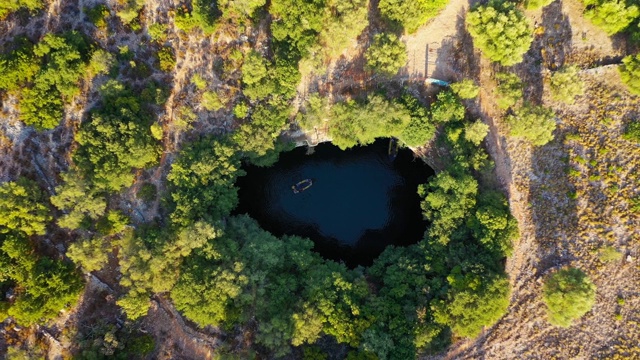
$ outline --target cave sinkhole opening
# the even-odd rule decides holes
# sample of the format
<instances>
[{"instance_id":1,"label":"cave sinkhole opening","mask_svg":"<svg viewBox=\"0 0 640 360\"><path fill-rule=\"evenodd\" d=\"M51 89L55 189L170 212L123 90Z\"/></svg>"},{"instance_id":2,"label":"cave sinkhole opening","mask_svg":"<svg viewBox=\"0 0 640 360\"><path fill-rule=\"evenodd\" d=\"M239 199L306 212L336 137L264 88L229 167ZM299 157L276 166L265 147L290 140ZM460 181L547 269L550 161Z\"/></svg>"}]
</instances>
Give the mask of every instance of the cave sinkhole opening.
<instances>
[{"instance_id":1,"label":"cave sinkhole opening","mask_svg":"<svg viewBox=\"0 0 640 360\"><path fill-rule=\"evenodd\" d=\"M417 189L419 184L425 183L435 172L409 149L401 148L394 159L389 153L389 139L377 139L372 145L358 146L344 151L330 143L323 143L316 146L311 154L307 154L307 148L299 147L281 154L278 162L270 167L260 167L247 164L242 165L247 174L236 181L239 188L239 204L233 214L249 214L266 230L277 236L294 235L310 238L314 243L314 250L327 259L344 262L348 267L370 266L388 245L405 246L421 241L428 224L423 218ZM311 180L311 186L303 190L307 183L300 184L298 194L291 187L306 179Z\"/></svg>"}]
</instances>

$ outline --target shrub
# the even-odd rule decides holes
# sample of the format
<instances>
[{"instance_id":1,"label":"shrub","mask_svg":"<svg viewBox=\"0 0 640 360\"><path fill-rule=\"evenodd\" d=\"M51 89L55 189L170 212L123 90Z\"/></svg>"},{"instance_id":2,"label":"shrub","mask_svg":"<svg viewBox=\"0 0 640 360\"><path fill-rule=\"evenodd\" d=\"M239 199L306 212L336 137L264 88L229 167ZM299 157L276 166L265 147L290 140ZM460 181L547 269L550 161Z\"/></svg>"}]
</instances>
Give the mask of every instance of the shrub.
<instances>
[{"instance_id":1,"label":"shrub","mask_svg":"<svg viewBox=\"0 0 640 360\"><path fill-rule=\"evenodd\" d=\"M481 121L482 120L478 120L473 123L465 125L464 137L466 140L472 143L477 146L484 140L489 131L489 126Z\"/></svg>"},{"instance_id":2,"label":"shrub","mask_svg":"<svg viewBox=\"0 0 640 360\"><path fill-rule=\"evenodd\" d=\"M109 8L105 4L101 4L90 8L85 8L84 11L87 15L91 23L95 25L98 29L105 29L107 26L107 19L110 14Z\"/></svg>"},{"instance_id":3,"label":"shrub","mask_svg":"<svg viewBox=\"0 0 640 360\"><path fill-rule=\"evenodd\" d=\"M144 5L144 0L124 0L125 5L121 10L117 12L117 15L121 20L124 25L131 25L138 16L140 11Z\"/></svg>"},{"instance_id":4,"label":"shrub","mask_svg":"<svg viewBox=\"0 0 640 360\"><path fill-rule=\"evenodd\" d=\"M584 94L584 84L578 75L578 67L573 66L562 69L552 74L549 85L552 98L556 101L560 101L571 105L575 100L575 97Z\"/></svg>"},{"instance_id":5,"label":"shrub","mask_svg":"<svg viewBox=\"0 0 640 360\"><path fill-rule=\"evenodd\" d=\"M31 235L35 234L42 235L46 233L46 225L51 219L47 206L43 204L44 200L43 195L36 183L25 178L21 178L14 182L7 182L0 185L0 233L5 233L9 230L19 231L27 235Z\"/></svg>"},{"instance_id":6,"label":"shrub","mask_svg":"<svg viewBox=\"0 0 640 360\"><path fill-rule=\"evenodd\" d=\"M598 254L598 256L601 261L606 263L609 262L619 261L622 257L623 254L616 249L615 247L611 246L606 246L602 248L601 248Z\"/></svg>"},{"instance_id":7,"label":"shrub","mask_svg":"<svg viewBox=\"0 0 640 360\"><path fill-rule=\"evenodd\" d=\"M467 14L466 23L469 32L473 38L475 46L479 48L486 57L505 66L514 65L522 61L524 55L528 50L533 39L532 29L527 19L520 11L516 9L514 4L509 2L502 2L492 1L485 5L476 7Z\"/></svg>"},{"instance_id":8,"label":"shrub","mask_svg":"<svg viewBox=\"0 0 640 360\"><path fill-rule=\"evenodd\" d=\"M640 143L640 121L635 120L635 121L630 122L627 126L623 134L623 138L629 141L632 141Z\"/></svg>"},{"instance_id":9,"label":"shrub","mask_svg":"<svg viewBox=\"0 0 640 360\"><path fill-rule=\"evenodd\" d=\"M206 36L212 34L215 30L215 21L221 14L214 0L191 0L191 7L190 11L185 4L177 9L175 19L175 24L178 29L188 32L196 28L200 28Z\"/></svg>"},{"instance_id":10,"label":"shrub","mask_svg":"<svg viewBox=\"0 0 640 360\"><path fill-rule=\"evenodd\" d=\"M31 11L35 11L43 7L42 0L13 0L5 1L0 1L0 20L4 19L7 15L22 8L26 8Z\"/></svg>"},{"instance_id":11,"label":"shrub","mask_svg":"<svg viewBox=\"0 0 640 360\"><path fill-rule=\"evenodd\" d=\"M399 70L406 65L407 60L406 45L393 34L379 34L375 36L372 44L366 52L365 57L367 61L367 67L375 72L385 76L395 76Z\"/></svg>"},{"instance_id":12,"label":"shrub","mask_svg":"<svg viewBox=\"0 0 640 360\"><path fill-rule=\"evenodd\" d=\"M207 87L207 83L205 79L204 79L198 74L194 74L191 78L191 83L195 85L198 90L203 90Z\"/></svg>"},{"instance_id":13,"label":"shrub","mask_svg":"<svg viewBox=\"0 0 640 360\"><path fill-rule=\"evenodd\" d=\"M551 324L563 327L569 327L573 321L581 317L591 310L595 302L595 294L596 288L587 275L577 268L568 268L559 271L552 275L545 283L543 289L543 299L547 307L548 320Z\"/></svg>"},{"instance_id":14,"label":"shrub","mask_svg":"<svg viewBox=\"0 0 640 360\"><path fill-rule=\"evenodd\" d=\"M533 145L540 146L547 143L553 139L553 132L556 127L555 114L552 109L541 106L536 106L526 105L515 111L513 115L507 116L506 120L510 128L510 135L516 137L521 137L530 141Z\"/></svg>"},{"instance_id":15,"label":"shrub","mask_svg":"<svg viewBox=\"0 0 640 360\"><path fill-rule=\"evenodd\" d=\"M201 104L206 110L211 111L216 111L221 109L225 106L221 100L216 92L214 92L206 91L202 96L202 100Z\"/></svg>"},{"instance_id":16,"label":"shrub","mask_svg":"<svg viewBox=\"0 0 640 360\"><path fill-rule=\"evenodd\" d=\"M534 10L539 9L548 5L552 3L555 0L525 0L525 8L528 10Z\"/></svg>"},{"instance_id":17,"label":"shrub","mask_svg":"<svg viewBox=\"0 0 640 360\"><path fill-rule=\"evenodd\" d=\"M516 74L508 73L496 73L496 79L498 83L497 91L498 95L497 100L497 105L502 109L507 109L516 104L519 100L523 98L523 88L521 80Z\"/></svg>"},{"instance_id":18,"label":"shrub","mask_svg":"<svg viewBox=\"0 0 640 360\"><path fill-rule=\"evenodd\" d=\"M162 43L166 40L167 34L166 35L167 27L165 24L155 23L148 27L148 33L149 35L152 40L157 42Z\"/></svg>"},{"instance_id":19,"label":"shrub","mask_svg":"<svg viewBox=\"0 0 640 360\"><path fill-rule=\"evenodd\" d=\"M239 119L244 119L248 114L249 109L248 105L244 102L241 102L234 106L233 111L234 116Z\"/></svg>"},{"instance_id":20,"label":"shrub","mask_svg":"<svg viewBox=\"0 0 640 360\"><path fill-rule=\"evenodd\" d=\"M640 10L637 5L632 5L632 3L621 0L584 0L586 9L583 15L595 25L599 27L609 35L612 35L620 32L627 28L640 14Z\"/></svg>"},{"instance_id":21,"label":"shrub","mask_svg":"<svg viewBox=\"0 0 640 360\"><path fill-rule=\"evenodd\" d=\"M479 93L479 88L472 79L466 79L465 80L451 84L451 90L461 98L464 99L471 99L477 97Z\"/></svg>"},{"instance_id":22,"label":"shrub","mask_svg":"<svg viewBox=\"0 0 640 360\"><path fill-rule=\"evenodd\" d=\"M418 28L424 24L431 18L435 17L447 4L449 0L416 0L412 1L408 0L381 0L378 5L378 9L383 17L391 21L399 24L404 28L407 33L414 33Z\"/></svg>"},{"instance_id":23,"label":"shrub","mask_svg":"<svg viewBox=\"0 0 640 360\"><path fill-rule=\"evenodd\" d=\"M169 72L174 70L176 64L176 60L173 48L169 47L163 47L158 51L157 55L159 63L159 67L162 71Z\"/></svg>"},{"instance_id":24,"label":"shrub","mask_svg":"<svg viewBox=\"0 0 640 360\"><path fill-rule=\"evenodd\" d=\"M623 65L619 67L620 77L621 75L622 82L626 85L630 92L636 95L640 95L640 54L634 55L630 55L626 57L622 60Z\"/></svg>"}]
</instances>

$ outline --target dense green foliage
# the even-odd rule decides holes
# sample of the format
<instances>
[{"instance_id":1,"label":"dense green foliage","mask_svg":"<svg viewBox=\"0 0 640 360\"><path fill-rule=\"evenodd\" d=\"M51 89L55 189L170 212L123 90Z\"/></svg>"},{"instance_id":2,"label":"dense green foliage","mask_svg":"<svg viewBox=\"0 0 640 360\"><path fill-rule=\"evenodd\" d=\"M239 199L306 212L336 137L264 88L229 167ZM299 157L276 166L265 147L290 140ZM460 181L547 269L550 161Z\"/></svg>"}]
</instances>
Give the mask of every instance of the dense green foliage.
<instances>
[{"instance_id":1,"label":"dense green foliage","mask_svg":"<svg viewBox=\"0 0 640 360\"><path fill-rule=\"evenodd\" d=\"M477 97L479 93L479 88L472 79L466 79L461 81L454 83L450 85L451 90L462 99L471 99Z\"/></svg>"},{"instance_id":2,"label":"dense green foliage","mask_svg":"<svg viewBox=\"0 0 640 360\"><path fill-rule=\"evenodd\" d=\"M17 40L15 50L7 54L0 55L0 89L15 93L20 96L20 117L27 125L32 125L38 129L50 129L58 125L62 118L64 105L72 99L79 91L78 84L83 77L90 77L107 72L112 60L109 54L100 49L90 52L89 45L83 36L75 32L71 32L60 36L47 34L36 46L23 39Z\"/></svg>"},{"instance_id":3,"label":"dense green foliage","mask_svg":"<svg viewBox=\"0 0 640 360\"><path fill-rule=\"evenodd\" d=\"M524 105L524 106L514 111L514 113L507 116L506 120L510 128L510 135L516 137L521 137L529 141L534 145L540 146L545 144L554 139L553 132L556 127L555 113L552 109L541 106Z\"/></svg>"},{"instance_id":4,"label":"dense green foliage","mask_svg":"<svg viewBox=\"0 0 640 360\"><path fill-rule=\"evenodd\" d=\"M627 124L627 125L623 134L623 138L630 141L634 141L635 142L640 143L640 121L636 120L634 120Z\"/></svg>"},{"instance_id":5,"label":"dense green foliage","mask_svg":"<svg viewBox=\"0 0 640 360\"><path fill-rule=\"evenodd\" d=\"M286 44L291 50L300 54L302 61L301 69L304 73L324 71L323 66L324 62L330 58L334 58L343 52L368 24L367 14L368 0L328 1L306 1L302 2L295 0L273 0L270 5L269 10L274 20L271 24L272 35L276 41Z\"/></svg>"},{"instance_id":6,"label":"dense green foliage","mask_svg":"<svg viewBox=\"0 0 640 360\"><path fill-rule=\"evenodd\" d=\"M466 20L467 29L473 38L475 46L481 50L486 57L505 66L510 66L521 62L524 54L528 51L533 40L533 31L526 17L518 10L512 2L505 2L492 1L485 5L478 6L470 11L467 15Z\"/></svg>"},{"instance_id":7,"label":"dense green foliage","mask_svg":"<svg viewBox=\"0 0 640 360\"><path fill-rule=\"evenodd\" d=\"M82 280L74 271L70 264L37 255L33 244L28 237L35 234L41 235L45 234L46 223L51 219L48 209L43 203L44 199L37 184L21 177L18 181L5 183L0 186L0 288L14 290L15 298L8 303L4 299L0 299L0 308L6 316L12 316L19 324L29 325L48 320L56 316L60 310L75 303L82 288Z\"/></svg>"},{"instance_id":8,"label":"dense green foliage","mask_svg":"<svg viewBox=\"0 0 640 360\"><path fill-rule=\"evenodd\" d=\"M14 233L0 236L0 285L14 288L16 297L10 305L7 311L8 315L13 317L19 324L30 325L51 319L58 315L59 311L76 302L83 287L82 279L76 274L71 265L63 262L34 254L33 248L28 239L22 234ZM0 300L0 304L4 301Z\"/></svg>"},{"instance_id":9,"label":"dense green foliage","mask_svg":"<svg viewBox=\"0 0 640 360\"><path fill-rule=\"evenodd\" d=\"M398 103L403 105L408 111L411 119L407 125L399 136L406 145L412 147L423 146L429 142L435 135L436 128L429 116L428 109L415 97L405 92L401 97L397 99Z\"/></svg>"},{"instance_id":10,"label":"dense green foliage","mask_svg":"<svg viewBox=\"0 0 640 360\"><path fill-rule=\"evenodd\" d=\"M590 311L595 302L595 297L596 287L585 273L576 268L568 268L560 270L555 273L545 282L543 292L543 298L548 310L548 319L551 324L563 327L569 327L574 321Z\"/></svg>"},{"instance_id":11,"label":"dense green foliage","mask_svg":"<svg viewBox=\"0 0 640 360\"><path fill-rule=\"evenodd\" d=\"M43 204L44 198L39 186L35 183L25 178L21 178L14 182L8 182L0 184L0 233L6 233L10 231L17 231L28 235L32 235L36 234L41 235L45 234L47 223L51 220L51 216L46 205Z\"/></svg>"},{"instance_id":12,"label":"dense green foliage","mask_svg":"<svg viewBox=\"0 0 640 360\"><path fill-rule=\"evenodd\" d=\"M451 148L452 166L432 179L424 188L432 190L425 197L423 208L432 225L424 241L406 248L388 248L366 272L368 282L361 269L349 270L310 251L313 243L295 236L286 236L280 239L260 229L255 221L245 216L228 218L220 228L221 234L193 247L193 255L185 259L170 294L178 309L201 326L214 325L228 330L255 326L255 341L275 356L285 355L292 345L312 344L325 334L379 359L414 359L417 349L437 349L447 343L450 329L460 336L474 336L485 326L492 324L505 313L510 291L500 261L511 252L511 243L517 236L517 226L504 196L494 192L481 191L470 170L486 167L484 152L476 146L486 134L486 124L466 121L460 101L448 91L434 105L445 127L443 138ZM374 139L379 128L394 132L417 119L418 123L426 124L430 135L435 131L427 110L412 96L405 94L395 103L377 95L370 96L367 102L344 102L330 106L324 98L312 97L299 121L306 126L319 126L326 121L349 130L354 125L356 135L348 139L350 146ZM237 200L233 180L220 180L218 199L211 197L211 209L200 212L199 198L192 198L184 204L195 205L192 212L174 211L171 218L190 220L179 224L193 224L198 218L207 217L208 221L217 221L232 209L225 204ZM196 169L202 148L209 152L228 140L200 140L183 152L176 162L183 169ZM148 289L121 304L136 316L144 313L149 292L169 289L166 285ZM211 156L215 164L226 164L228 171L239 171L236 155L225 161L226 156ZM197 174L191 173L183 183L194 183L210 177L214 169ZM173 281L156 280L144 282L173 285ZM383 117L383 122L371 124L371 120ZM212 188L195 185L193 191ZM155 271L148 269L144 274L147 278ZM181 193L174 188L172 196Z\"/></svg>"},{"instance_id":13,"label":"dense green foliage","mask_svg":"<svg viewBox=\"0 0 640 360\"><path fill-rule=\"evenodd\" d=\"M556 101L560 101L571 105L575 100L575 97L584 94L584 84L578 74L579 69L574 66L566 67L552 74L549 84L551 96Z\"/></svg>"},{"instance_id":14,"label":"dense green foliage","mask_svg":"<svg viewBox=\"0 0 640 360\"><path fill-rule=\"evenodd\" d=\"M42 0L8 0L0 2L0 20L2 20L9 14L22 8L26 8L30 11L34 11L39 9L43 7Z\"/></svg>"},{"instance_id":15,"label":"dense green foliage","mask_svg":"<svg viewBox=\"0 0 640 360\"><path fill-rule=\"evenodd\" d=\"M221 13L217 6L216 1L212 0L190 0L190 9L186 4L178 7L174 21L177 28L189 33L194 29L199 29L206 35L212 34L216 29L216 19L220 17Z\"/></svg>"},{"instance_id":16,"label":"dense green foliage","mask_svg":"<svg viewBox=\"0 0 640 360\"><path fill-rule=\"evenodd\" d=\"M89 45L83 36L75 32L71 32L60 36L52 34L45 35L39 43L35 45L30 44L27 40L18 40L16 49L7 54L0 55L0 90L5 90L17 93L20 97L20 117L27 125L31 125L40 130L53 128L58 125L63 116L64 105L70 101L79 91L79 81L88 74L94 75L103 70L96 67L96 62L91 69L88 65L91 59Z\"/></svg>"},{"instance_id":17,"label":"dense green foliage","mask_svg":"<svg viewBox=\"0 0 640 360\"><path fill-rule=\"evenodd\" d=\"M409 146L423 146L435 135L435 127L430 117L428 109L420 103L418 99L408 93L404 93L393 102L380 95L370 95L366 101L351 100L330 105L326 99L322 99L315 95L310 98L297 118L298 123L304 130L310 130L316 127L328 126L333 144L344 149L358 145L364 145L372 143L376 138L387 137L397 137Z\"/></svg>"},{"instance_id":18,"label":"dense green foliage","mask_svg":"<svg viewBox=\"0 0 640 360\"><path fill-rule=\"evenodd\" d=\"M635 2L619 0L583 0L585 7L584 16L597 26L604 30L608 35L612 35L621 32L631 25L632 22L640 16L640 9Z\"/></svg>"},{"instance_id":19,"label":"dense green foliage","mask_svg":"<svg viewBox=\"0 0 640 360\"><path fill-rule=\"evenodd\" d=\"M214 227L204 222L195 222L176 232L167 231L156 227L142 228L137 231L126 231L118 242L118 256L121 274L120 285L127 288L128 292L118 300L118 304L122 307L129 319L136 319L146 314L149 307L149 298L150 294L170 291L176 283L183 258L188 257L193 250L201 247L209 241L217 237L218 233Z\"/></svg>"},{"instance_id":20,"label":"dense green foliage","mask_svg":"<svg viewBox=\"0 0 640 360\"><path fill-rule=\"evenodd\" d=\"M157 55L159 63L159 67L162 71L167 72L171 72L175 68L176 62L174 51L172 47L163 47L158 51Z\"/></svg>"},{"instance_id":21,"label":"dense green foliage","mask_svg":"<svg viewBox=\"0 0 640 360\"><path fill-rule=\"evenodd\" d=\"M279 239L260 229L255 221L245 216L229 219L223 236L207 244L185 263L180 279L171 294L177 307L201 326L243 324L257 319L256 341L280 355L288 352L290 342L296 345L317 340L321 332L332 335L339 341L356 344L361 332L367 326L367 320L362 308L362 303L368 292L363 276L349 271L343 266L332 262L324 263L318 255L310 251L313 245L309 240L296 237L285 237Z\"/></svg>"},{"instance_id":22,"label":"dense green foliage","mask_svg":"<svg viewBox=\"0 0 640 360\"><path fill-rule=\"evenodd\" d=\"M624 84L626 85L630 92L636 95L640 95L640 54L634 55L630 55L622 59L623 65L618 68L620 73L621 78Z\"/></svg>"},{"instance_id":23,"label":"dense green foliage","mask_svg":"<svg viewBox=\"0 0 640 360\"><path fill-rule=\"evenodd\" d=\"M407 59L406 45L393 34L378 34L374 36L373 42L366 52L365 57L367 61L367 68L381 75L389 77L396 75L400 69L406 65Z\"/></svg>"},{"instance_id":24,"label":"dense green foliage","mask_svg":"<svg viewBox=\"0 0 640 360\"><path fill-rule=\"evenodd\" d=\"M203 138L182 151L179 158L175 161L167 178L172 188L172 199L175 207L171 216L173 223L185 226L201 219L215 221L227 215L237 204L237 190L234 185L237 176L242 176L243 172L240 168L240 159L234 148L230 146L228 142L215 140L211 138Z\"/></svg>"},{"instance_id":25,"label":"dense green foliage","mask_svg":"<svg viewBox=\"0 0 640 360\"><path fill-rule=\"evenodd\" d=\"M158 142L152 137L150 129L151 120L144 108L142 101L123 85L115 81L109 81L101 88L102 102L100 106L93 110L88 121L83 122L76 137L79 146L73 157L76 164L85 176L97 189L109 191L117 191L132 184L134 180L133 168L146 168L157 161L160 151Z\"/></svg>"},{"instance_id":26,"label":"dense green foliage","mask_svg":"<svg viewBox=\"0 0 640 360\"><path fill-rule=\"evenodd\" d=\"M332 108L332 117L329 131L333 143L342 149L344 149L358 145L366 145L374 142L376 138L383 137L399 137L411 121L411 116L407 110L402 106L387 100L383 97L378 95L371 95L364 104L352 100L336 104Z\"/></svg>"},{"instance_id":27,"label":"dense green foliage","mask_svg":"<svg viewBox=\"0 0 640 360\"><path fill-rule=\"evenodd\" d=\"M381 0L378 5L379 13L386 19L403 27L407 33L413 33L430 19L436 16L447 4L449 0L420 0L416 1L400 0Z\"/></svg>"},{"instance_id":28,"label":"dense green foliage","mask_svg":"<svg viewBox=\"0 0 640 360\"><path fill-rule=\"evenodd\" d=\"M496 79L498 83L497 90L497 104L502 109L507 109L515 105L519 100L523 98L523 85L520 79L516 74L510 73L496 73Z\"/></svg>"}]
</instances>

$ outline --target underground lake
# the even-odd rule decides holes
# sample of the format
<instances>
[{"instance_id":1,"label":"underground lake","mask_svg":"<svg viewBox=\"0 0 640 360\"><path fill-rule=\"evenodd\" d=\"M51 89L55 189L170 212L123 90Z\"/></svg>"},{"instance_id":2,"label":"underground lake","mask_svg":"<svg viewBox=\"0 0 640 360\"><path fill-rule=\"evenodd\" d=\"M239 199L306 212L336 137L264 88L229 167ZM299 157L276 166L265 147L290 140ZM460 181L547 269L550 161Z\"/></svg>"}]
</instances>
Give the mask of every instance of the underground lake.
<instances>
[{"instance_id":1,"label":"underground lake","mask_svg":"<svg viewBox=\"0 0 640 360\"><path fill-rule=\"evenodd\" d=\"M307 155L307 148L301 147L281 154L278 162L271 167L243 166L247 174L237 180L240 202L235 214L248 214L259 222L264 229L278 236L293 235L307 237L314 242L314 250L326 258L343 262L350 267L371 265L373 261L388 245L405 246L418 242L422 238L427 225L422 216L417 186L424 183L435 172L419 158L415 158L411 150L401 148L394 160L389 155L389 139L379 139L371 145L356 147L343 151L330 143L323 143L313 148L313 153ZM292 186L305 179L310 179L313 185L302 191L307 184L301 184L298 194L293 191Z\"/></svg>"}]
</instances>

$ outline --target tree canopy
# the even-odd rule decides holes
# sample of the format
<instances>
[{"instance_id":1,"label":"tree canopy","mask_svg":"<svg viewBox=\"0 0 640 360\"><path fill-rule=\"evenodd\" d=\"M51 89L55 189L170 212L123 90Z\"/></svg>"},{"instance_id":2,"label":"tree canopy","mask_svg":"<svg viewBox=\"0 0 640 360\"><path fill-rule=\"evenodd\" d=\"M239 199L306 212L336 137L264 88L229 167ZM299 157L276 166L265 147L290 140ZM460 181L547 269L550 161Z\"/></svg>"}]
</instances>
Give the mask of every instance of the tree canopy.
<instances>
[{"instance_id":1,"label":"tree canopy","mask_svg":"<svg viewBox=\"0 0 640 360\"><path fill-rule=\"evenodd\" d=\"M372 43L365 53L365 57L367 61L367 67L371 70L382 75L390 77L396 75L400 69L406 65L407 60L406 45L393 34L376 34Z\"/></svg>"},{"instance_id":2,"label":"tree canopy","mask_svg":"<svg viewBox=\"0 0 640 360\"><path fill-rule=\"evenodd\" d=\"M448 4L448 0L438 0L434 1L424 0L413 1L401 0L381 0L377 6L382 16L392 22L400 25L408 33L414 33L418 28L426 23L430 19L434 17Z\"/></svg>"},{"instance_id":3,"label":"tree canopy","mask_svg":"<svg viewBox=\"0 0 640 360\"><path fill-rule=\"evenodd\" d=\"M511 66L521 62L524 54L528 51L533 40L533 32L531 26L526 18L520 11L516 9L514 3L502 1L492 1L487 4L478 6L473 9L467 14L466 21L467 29L473 38L475 46L480 49L486 57L505 66Z\"/></svg>"},{"instance_id":4,"label":"tree canopy","mask_svg":"<svg viewBox=\"0 0 640 360\"><path fill-rule=\"evenodd\" d=\"M576 268L566 268L556 272L545 282L543 290L543 298L548 310L548 319L551 324L563 327L569 327L577 319L581 317L591 310L595 302L596 287L585 273Z\"/></svg>"},{"instance_id":5,"label":"tree canopy","mask_svg":"<svg viewBox=\"0 0 640 360\"><path fill-rule=\"evenodd\" d=\"M544 145L554 139L553 132L556 127L555 113L552 109L539 106L526 105L514 111L514 114L507 116L506 120L510 128L510 136L519 137L529 140L533 145L540 146Z\"/></svg>"},{"instance_id":6,"label":"tree canopy","mask_svg":"<svg viewBox=\"0 0 640 360\"><path fill-rule=\"evenodd\" d=\"M47 223L52 219L49 210L45 203L45 199L38 185L34 182L25 178L20 178L14 182L5 182L0 185L0 233L6 233L10 231L17 231L29 235L45 235Z\"/></svg>"},{"instance_id":7,"label":"tree canopy","mask_svg":"<svg viewBox=\"0 0 640 360\"><path fill-rule=\"evenodd\" d=\"M640 54L634 55L630 55L622 59L623 65L618 68L619 70L622 81L627 87L632 94L640 95Z\"/></svg>"}]
</instances>

